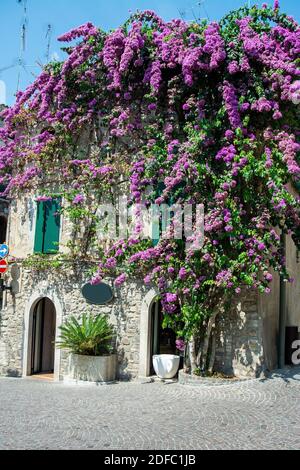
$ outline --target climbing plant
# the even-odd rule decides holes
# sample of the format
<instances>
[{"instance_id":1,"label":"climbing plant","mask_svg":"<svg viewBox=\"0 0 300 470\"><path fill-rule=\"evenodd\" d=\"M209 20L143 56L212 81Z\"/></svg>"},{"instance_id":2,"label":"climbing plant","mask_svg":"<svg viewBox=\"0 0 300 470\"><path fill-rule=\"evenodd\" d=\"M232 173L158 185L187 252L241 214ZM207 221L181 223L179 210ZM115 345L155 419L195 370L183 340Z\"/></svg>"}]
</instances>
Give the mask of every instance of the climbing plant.
<instances>
[{"instance_id":1,"label":"climbing plant","mask_svg":"<svg viewBox=\"0 0 300 470\"><path fill-rule=\"evenodd\" d=\"M290 281L281 249L280 232L288 233L299 243L299 198L296 189L299 179L299 113L300 91L299 73L300 29L295 20L281 12L276 0L274 6L244 7L230 13L219 22L187 22L177 19L166 23L152 11L136 12L122 27L107 33L88 23L61 36L59 40L66 43L66 61L50 63L26 90L18 93L15 105L4 111L4 126L0 131L3 144L0 149L0 184L6 183L5 193L11 195L33 190L39 200L51 199L56 193L63 197L63 210L74 226L74 230L84 245L84 253L96 253L100 260L91 279L95 284L107 276L115 276L116 287L133 277L142 279L146 285L155 285L160 292L166 323L177 330L179 348L190 344L191 368L208 369L214 361L208 357L216 316L225 311L231 298L247 288L269 293L273 269ZM137 223L130 237L103 242L97 239L97 205L109 197L113 200L118 192L128 192L131 204L163 204L172 198L179 204L204 204L204 244L196 249L181 240L162 238L156 244L139 236L143 228ZM78 245L70 247L73 256L78 256Z\"/></svg>"}]
</instances>

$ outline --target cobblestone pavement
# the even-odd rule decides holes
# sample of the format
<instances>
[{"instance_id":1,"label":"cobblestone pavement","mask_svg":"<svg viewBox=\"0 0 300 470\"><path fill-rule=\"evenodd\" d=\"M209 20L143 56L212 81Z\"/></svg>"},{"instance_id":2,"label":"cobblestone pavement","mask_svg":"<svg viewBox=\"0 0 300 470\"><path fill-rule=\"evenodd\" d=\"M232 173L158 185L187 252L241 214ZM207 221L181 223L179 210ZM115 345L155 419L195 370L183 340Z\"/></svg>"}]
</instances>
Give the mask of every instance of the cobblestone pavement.
<instances>
[{"instance_id":1,"label":"cobblestone pavement","mask_svg":"<svg viewBox=\"0 0 300 470\"><path fill-rule=\"evenodd\" d=\"M300 449L300 368L273 375L265 380L254 380L222 386L192 386L173 383L123 383L99 386L91 385L69 385L38 380L5 378L0 379L0 449L157 449L175 450L195 449Z\"/></svg>"}]
</instances>

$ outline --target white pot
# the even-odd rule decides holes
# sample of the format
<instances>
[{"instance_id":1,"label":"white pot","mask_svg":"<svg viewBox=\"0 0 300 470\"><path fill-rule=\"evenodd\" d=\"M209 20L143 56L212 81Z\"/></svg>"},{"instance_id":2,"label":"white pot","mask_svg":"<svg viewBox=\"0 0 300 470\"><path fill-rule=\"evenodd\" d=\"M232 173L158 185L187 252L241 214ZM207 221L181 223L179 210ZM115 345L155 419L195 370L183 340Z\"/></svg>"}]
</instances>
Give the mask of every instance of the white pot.
<instances>
[{"instance_id":1,"label":"white pot","mask_svg":"<svg viewBox=\"0 0 300 470\"><path fill-rule=\"evenodd\" d=\"M162 354L160 355L153 355L152 359L153 361L153 365L155 372L159 378L165 379L169 379L173 378L176 374L179 368L180 356L176 355L166 354Z\"/></svg>"}]
</instances>

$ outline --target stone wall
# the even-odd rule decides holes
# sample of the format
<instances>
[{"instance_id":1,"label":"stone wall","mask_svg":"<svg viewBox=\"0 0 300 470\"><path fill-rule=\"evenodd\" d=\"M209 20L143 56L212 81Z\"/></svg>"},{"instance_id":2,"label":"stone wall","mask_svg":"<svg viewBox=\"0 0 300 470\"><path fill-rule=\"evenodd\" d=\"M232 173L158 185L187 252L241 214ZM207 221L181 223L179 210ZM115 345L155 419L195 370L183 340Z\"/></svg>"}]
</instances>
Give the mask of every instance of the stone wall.
<instances>
[{"instance_id":1,"label":"stone wall","mask_svg":"<svg viewBox=\"0 0 300 470\"><path fill-rule=\"evenodd\" d=\"M57 312L58 325L72 315L80 317L84 312L101 313L107 314L117 333L118 375L119 379L133 379L138 377L140 361L140 336L142 303L147 291L140 282L132 282L124 284L120 289L113 288L114 298L108 305L100 306L87 304L81 293L81 287L88 279L88 275L69 268L61 272L34 272L28 269L21 269L18 275L19 293L13 296L9 292L5 294L6 299L4 308L0 313L0 374L20 376L24 373L25 362L24 350L28 347L25 329L26 318L32 314L33 307L37 299L47 297L53 301ZM259 315L257 297L254 292L249 291L234 302L230 313L217 321L217 344L215 369L224 373L239 376L259 376L264 367L262 337L262 320ZM60 360L59 377L62 378L67 368L67 355L64 351L60 353ZM11 277L11 271L7 277L7 283ZM106 280L110 285L112 280Z\"/></svg>"},{"instance_id":2,"label":"stone wall","mask_svg":"<svg viewBox=\"0 0 300 470\"><path fill-rule=\"evenodd\" d=\"M131 282L118 289L114 289L115 297L111 303L105 306L92 306L87 304L81 294L81 285L90 278L81 264L77 272L68 266L61 272L48 270L43 273L36 273L32 270L22 268L19 274L12 275L12 267L5 279L6 285L14 281L16 295L6 292L4 296L4 305L0 315L0 375L22 375L26 369L26 331L29 315L35 302L42 297L49 297L55 304L59 322L63 322L70 315L80 315L86 311L108 314L117 331L117 342L119 365L119 378L131 379L138 376L140 362L146 363L149 359L140 349L140 333L148 345L145 351L149 351L149 323L146 314L141 322L142 306L147 290L140 282ZM259 376L263 370L276 368L277 364L277 346L279 301L278 300L278 278L274 277L272 294L268 296L258 296L254 291L248 291L236 299L229 314L217 320L216 362L215 369L225 373L240 376ZM20 261L33 252L33 247L35 228L35 208L34 195L19 199L11 204L8 241L10 248L10 255ZM288 314L288 324L296 324L300 327L300 311L298 307L300 268L296 258L296 249L289 239L287 257L292 276L296 278L296 282L288 286L287 304ZM70 236L70 225L64 218L61 225L60 251L66 253L66 244ZM66 369L66 354L61 352L59 373L61 377Z\"/></svg>"},{"instance_id":3,"label":"stone wall","mask_svg":"<svg viewBox=\"0 0 300 470\"><path fill-rule=\"evenodd\" d=\"M300 328L300 266L300 254L297 249L290 236L288 236L286 240L287 264L287 268L293 279L294 279L292 283L287 283L286 288L287 306L286 304L287 312L286 310L287 324L289 326L297 326Z\"/></svg>"},{"instance_id":4,"label":"stone wall","mask_svg":"<svg viewBox=\"0 0 300 470\"><path fill-rule=\"evenodd\" d=\"M139 324L141 304L145 289L135 281L118 289L114 289L115 297L112 302L105 306L97 306L87 304L81 293L81 287L90 277L81 263L80 268L76 270L67 267L61 272L48 270L44 272L35 272L31 269L20 269L18 276L13 282L18 285L13 296L9 292L4 294L4 301L3 308L0 312L0 375L21 375L27 369L23 362L27 362L25 355L26 347L26 324L34 303L38 298L47 297L53 301L57 311L61 312L58 316L59 323L63 322L70 314L80 316L83 312L104 313L108 315L117 332L117 343L119 362L119 378L132 378L137 375L139 363ZM10 206L9 229L8 241L10 249L10 256L18 260L20 267L24 258L33 253L36 218L36 206L34 194L29 194L13 201ZM60 253L67 253L66 245L70 237L70 223L62 217L60 237ZM61 351L59 376L63 375L66 368L67 358L65 353ZM12 280L11 271L5 277L6 284L10 284Z\"/></svg>"},{"instance_id":5,"label":"stone wall","mask_svg":"<svg viewBox=\"0 0 300 470\"><path fill-rule=\"evenodd\" d=\"M247 290L234 301L229 312L223 316L218 318L216 322L217 337L216 346L216 353L215 370L220 371L228 375L234 375L238 377L252 376L257 377L261 375L265 368L263 342L263 327L262 318L259 313L258 306L258 296L255 291Z\"/></svg>"},{"instance_id":6,"label":"stone wall","mask_svg":"<svg viewBox=\"0 0 300 470\"><path fill-rule=\"evenodd\" d=\"M259 296L259 313L263 320L263 338L265 362L268 370L274 369L278 367L278 335L279 325L280 279L278 274L273 271L273 280L270 286L271 290L271 294L264 294ZM300 308L299 304L300 294L300 265L299 258L296 247L291 237L287 235L286 240L286 256L287 268L289 275L295 280L291 283L286 283L286 326L297 326L300 330Z\"/></svg>"},{"instance_id":7,"label":"stone wall","mask_svg":"<svg viewBox=\"0 0 300 470\"><path fill-rule=\"evenodd\" d=\"M90 278L81 262L79 269L66 267L62 272L48 270L44 272L35 272L31 269L21 268L18 275L13 281L16 285L14 290L16 294L12 296L9 292L4 293L4 301L3 308L0 312L0 375L22 375L26 370L28 359L26 355L26 342L28 342L28 333L26 329L29 323L29 317L38 298L47 297L54 302L57 313L58 325L71 315L81 316L84 311L89 311L95 314L104 313L108 315L117 332L117 344L119 364L119 377L129 379L137 376L139 365L139 350L140 316L142 300L145 294L145 288L137 282L133 282L118 289L114 289L114 300L106 306L97 306L87 304L81 293L81 286ZM33 252L36 218L36 206L34 194L30 194L13 201L10 208L9 229L8 241L10 249L10 256L16 259L19 266L25 258ZM60 252L67 254L66 244L70 238L71 227L66 219L62 217L60 239ZM61 378L66 368L67 356L62 350L60 354L60 362L59 374ZM10 284L12 280L12 269L5 277L6 284Z\"/></svg>"},{"instance_id":8,"label":"stone wall","mask_svg":"<svg viewBox=\"0 0 300 470\"><path fill-rule=\"evenodd\" d=\"M272 272L273 276L273 280L271 284L271 290L270 294L261 294L259 297L259 312L263 321L263 334L264 354L266 367L269 371L278 367L278 340L279 318L279 291L280 283L278 274Z\"/></svg>"},{"instance_id":9,"label":"stone wall","mask_svg":"<svg viewBox=\"0 0 300 470\"><path fill-rule=\"evenodd\" d=\"M23 336L24 312L24 296L13 296L7 291L3 293L3 303L2 308L0 311L0 375L18 376L22 375ZM5 284L8 285L10 277L10 272L9 272L3 276Z\"/></svg>"},{"instance_id":10,"label":"stone wall","mask_svg":"<svg viewBox=\"0 0 300 470\"><path fill-rule=\"evenodd\" d=\"M144 293L143 287L137 282L126 284L118 289L114 289L114 300L107 305L99 306L87 304L81 293L81 287L88 279L87 275L69 270L65 272L46 273L33 273L29 270L21 269L19 283L19 293L13 296L9 293L5 293L6 299L4 307L0 314L0 375L21 375L24 370L24 349L27 339L24 334L26 317L32 313L32 306L36 298L47 297L53 301L57 312L63 312L56 317L59 324L72 315L80 317L84 312L101 313L107 314L117 333L116 343L118 354L118 377L124 379L132 379L138 375L139 359L139 325L141 304ZM67 354L62 351L60 359L60 367L59 374L61 379L66 369L67 363Z\"/></svg>"}]
</instances>

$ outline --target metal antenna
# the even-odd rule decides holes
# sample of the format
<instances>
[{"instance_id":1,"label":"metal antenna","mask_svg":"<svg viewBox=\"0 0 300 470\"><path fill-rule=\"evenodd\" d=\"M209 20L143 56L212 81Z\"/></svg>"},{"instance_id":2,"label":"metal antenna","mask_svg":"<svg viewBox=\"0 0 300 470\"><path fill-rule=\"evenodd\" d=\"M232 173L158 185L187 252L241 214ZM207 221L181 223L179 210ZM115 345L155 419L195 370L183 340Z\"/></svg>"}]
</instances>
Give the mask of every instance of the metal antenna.
<instances>
[{"instance_id":1,"label":"metal antenna","mask_svg":"<svg viewBox=\"0 0 300 470\"><path fill-rule=\"evenodd\" d=\"M26 47L26 37L28 21L27 16L27 0L18 0L19 5L23 5L23 16L21 28L21 49L20 49L24 54Z\"/></svg>"},{"instance_id":2,"label":"metal antenna","mask_svg":"<svg viewBox=\"0 0 300 470\"><path fill-rule=\"evenodd\" d=\"M205 6L205 0L201 0L198 2L198 6L201 13L201 8L202 8L205 14L205 18L203 19L207 19L209 22L209 16Z\"/></svg>"},{"instance_id":3,"label":"metal antenna","mask_svg":"<svg viewBox=\"0 0 300 470\"><path fill-rule=\"evenodd\" d=\"M27 0L17 0L18 4L23 5L23 17L21 25L20 42L20 51L18 61L18 67L17 88L16 92L17 91L19 90L21 71L22 68L24 68L24 55L26 47L26 37L28 20L27 19Z\"/></svg>"},{"instance_id":4,"label":"metal antenna","mask_svg":"<svg viewBox=\"0 0 300 470\"><path fill-rule=\"evenodd\" d=\"M198 20L198 19L194 11L193 7L191 7L191 11L194 19L196 23Z\"/></svg>"},{"instance_id":5,"label":"metal antenna","mask_svg":"<svg viewBox=\"0 0 300 470\"><path fill-rule=\"evenodd\" d=\"M12 68L16 67L16 64L12 64L9 66L7 66L0 69L0 77L2 73L3 72Z\"/></svg>"},{"instance_id":6,"label":"metal antenna","mask_svg":"<svg viewBox=\"0 0 300 470\"><path fill-rule=\"evenodd\" d=\"M45 38L47 39L46 53L45 55L47 64L49 62L50 54L50 50L52 34L52 25L50 24L47 25L47 30Z\"/></svg>"},{"instance_id":7,"label":"metal antenna","mask_svg":"<svg viewBox=\"0 0 300 470\"><path fill-rule=\"evenodd\" d=\"M186 12L187 11L178 9L178 12L182 20L184 20L186 17Z\"/></svg>"},{"instance_id":8,"label":"metal antenna","mask_svg":"<svg viewBox=\"0 0 300 470\"><path fill-rule=\"evenodd\" d=\"M196 5L199 10L199 19L196 14L194 6L191 6L191 4L188 8L179 10L178 8L178 11L180 16L184 21L186 18L189 11L191 13L194 20L195 21L197 22L202 19L206 19L209 20L208 14L204 5L205 1L206 0L201 0L196 3ZM205 14L205 18L201 18L201 8L203 8Z\"/></svg>"}]
</instances>

